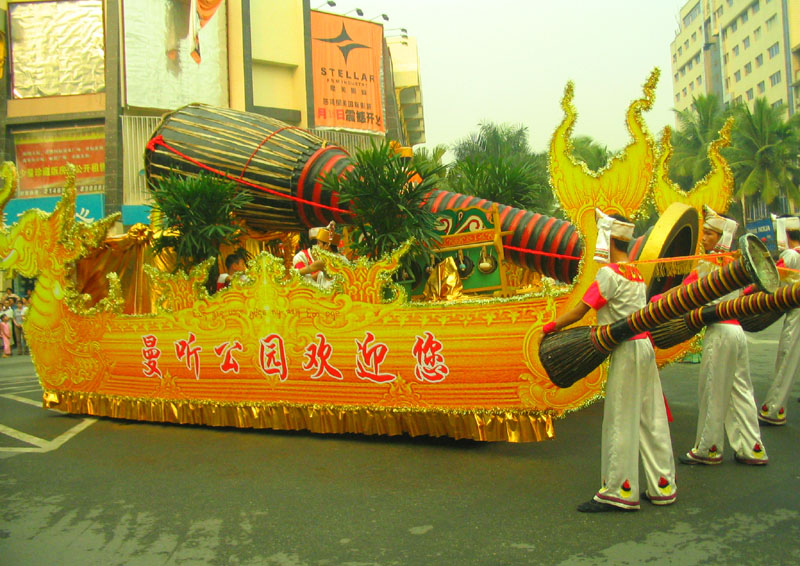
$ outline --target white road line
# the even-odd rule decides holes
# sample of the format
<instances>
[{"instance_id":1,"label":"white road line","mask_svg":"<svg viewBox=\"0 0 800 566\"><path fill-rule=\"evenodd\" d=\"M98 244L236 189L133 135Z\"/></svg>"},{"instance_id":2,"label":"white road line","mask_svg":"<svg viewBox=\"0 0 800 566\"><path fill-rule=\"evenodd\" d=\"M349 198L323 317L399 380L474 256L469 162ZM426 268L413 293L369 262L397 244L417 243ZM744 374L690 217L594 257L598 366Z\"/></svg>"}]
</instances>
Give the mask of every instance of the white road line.
<instances>
[{"instance_id":1,"label":"white road line","mask_svg":"<svg viewBox=\"0 0 800 566\"><path fill-rule=\"evenodd\" d=\"M767 344L776 345L778 344L778 340L764 340L753 338L748 338L748 342L751 344Z\"/></svg>"},{"instance_id":2,"label":"white road line","mask_svg":"<svg viewBox=\"0 0 800 566\"><path fill-rule=\"evenodd\" d=\"M0 397L6 398L12 400L23 403L38 407L38 408L42 408L42 400L34 400L16 395L12 394L2 394Z\"/></svg>"},{"instance_id":3,"label":"white road line","mask_svg":"<svg viewBox=\"0 0 800 566\"><path fill-rule=\"evenodd\" d=\"M14 391L18 392L22 390L30 390L32 384L28 383L24 384L21 384L13 386L4 386L0 387L0 392L10 392ZM41 388L38 389L41 391Z\"/></svg>"},{"instance_id":4,"label":"white road line","mask_svg":"<svg viewBox=\"0 0 800 566\"><path fill-rule=\"evenodd\" d=\"M51 451L57 449L76 435L95 423L98 419L90 418L86 418L81 422L51 441L35 437L0 424L0 433L1 433L31 445L39 448L13 447L0 447L0 452L38 452L42 453Z\"/></svg>"},{"instance_id":5,"label":"white road line","mask_svg":"<svg viewBox=\"0 0 800 566\"><path fill-rule=\"evenodd\" d=\"M43 448L47 445L48 441L25 433L4 425L0 424L0 433L29 444Z\"/></svg>"}]
</instances>

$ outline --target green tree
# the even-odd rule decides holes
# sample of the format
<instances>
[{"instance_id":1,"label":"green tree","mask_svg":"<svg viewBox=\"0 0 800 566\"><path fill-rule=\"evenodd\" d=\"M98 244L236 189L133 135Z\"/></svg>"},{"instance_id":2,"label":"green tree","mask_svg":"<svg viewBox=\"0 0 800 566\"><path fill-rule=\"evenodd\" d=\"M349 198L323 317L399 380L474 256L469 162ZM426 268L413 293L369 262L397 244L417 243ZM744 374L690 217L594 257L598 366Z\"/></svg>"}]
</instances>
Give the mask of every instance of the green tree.
<instances>
[{"instance_id":1,"label":"green tree","mask_svg":"<svg viewBox=\"0 0 800 566\"><path fill-rule=\"evenodd\" d=\"M480 124L479 131L458 142L452 149L456 160L450 167L447 177L448 190L476 196L501 204L553 215L555 200L549 185L546 154L534 154L529 148L527 128L521 125L516 126L500 125L485 122Z\"/></svg>"},{"instance_id":2,"label":"green tree","mask_svg":"<svg viewBox=\"0 0 800 566\"><path fill-rule=\"evenodd\" d=\"M423 170L433 172L436 182L436 188L445 189L446 185L447 167L444 163L444 158L448 148L446 145L440 144L429 150L425 148L414 149L413 162L414 169L418 171Z\"/></svg>"},{"instance_id":3,"label":"green tree","mask_svg":"<svg viewBox=\"0 0 800 566\"><path fill-rule=\"evenodd\" d=\"M248 204L252 199L248 193L238 189L234 183L213 175L200 174L196 177L186 177L172 174L167 178L151 184L150 189L153 200L153 208L161 219L162 235L154 241L154 252L160 253L168 249L174 250L176 258L176 268L189 272L191 268L211 257L218 258L220 245L233 245L242 233L234 218L234 213ZM218 269L215 262L210 271L207 286L210 292L214 292Z\"/></svg>"},{"instance_id":4,"label":"green tree","mask_svg":"<svg viewBox=\"0 0 800 566\"><path fill-rule=\"evenodd\" d=\"M673 131L671 143L674 149L669 168L671 178L684 190L689 190L710 171L710 164L707 157L708 145L716 139L728 115L720 101L714 94L694 97L692 105L685 110L677 112L677 129Z\"/></svg>"},{"instance_id":5,"label":"green tree","mask_svg":"<svg viewBox=\"0 0 800 566\"><path fill-rule=\"evenodd\" d=\"M758 197L768 206L774 203L775 199L781 195L785 195L796 205L800 205L800 168L798 168L798 156L800 152L800 115L795 115L789 120L784 120L785 107L772 107L763 97L754 100L753 111L745 104L735 106L733 112L735 119L731 146L723 151L733 171L736 185L736 195L743 203L746 197Z\"/></svg>"},{"instance_id":6,"label":"green tree","mask_svg":"<svg viewBox=\"0 0 800 566\"><path fill-rule=\"evenodd\" d=\"M426 196L434 188L439 171L438 167L422 162L415 163L394 153L387 142L369 149L357 151L353 168L340 176L332 175L325 176L323 182L327 189L339 193L341 201L350 201L349 209L353 214L353 231L350 246L357 255L376 259L395 250L408 240L413 239L412 247L402 261L407 269L413 259L426 264L428 245L440 241L436 229L436 215L423 207ZM419 183L408 182L418 172L423 180Z\"/></svg>"},{"instance_id":7,"label":"green tree","mask_svg":"<svg viewBox=\"0 0 800 566\"><path fill-rule=\"evenodd\" d=\"M593 171L598 171L607 165L612 153L607 148L594 141L590 136L578 136L572 139L573 149L573 156L577 159L584 162L589 169Z\"/></svg>"}]
</instances>

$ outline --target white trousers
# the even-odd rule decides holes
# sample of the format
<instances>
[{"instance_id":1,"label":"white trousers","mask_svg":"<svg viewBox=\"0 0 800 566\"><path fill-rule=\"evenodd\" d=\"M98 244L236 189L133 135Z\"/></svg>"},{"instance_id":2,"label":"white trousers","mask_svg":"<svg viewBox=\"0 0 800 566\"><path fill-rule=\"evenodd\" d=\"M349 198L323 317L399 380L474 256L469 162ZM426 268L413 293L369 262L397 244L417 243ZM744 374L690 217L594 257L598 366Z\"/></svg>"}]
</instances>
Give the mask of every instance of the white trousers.
<instances>
[{"instance_id":1,"label":"white trousers","mask_svg":"<svg viewBox=\"0 0 800 566\"><path fill-rule=\"evenodd\" d=\"M594 500L630 509L639 508L639 455L641 454L648 494L651 499L667 501L676 498L675 468L666 409L653 349L649 339L627 340L611 354L606 389L602 429L601 488Z\"/></svg>"},{"instance_id":2,"label":"white trousers","mask_svg":"<svg viewBox=\"0 0 800 566\"><path fill-rule=\"evenodd\" d=\"M741 326L732 324L718 323L707 327L701 361L698 394L699 411L696 440L693 451L696 456L713 461L721 461L724 447L724 435L726 431L730 445L740 457L751 459L768 459L761 440L753 389L749 369L749 358L746 338Z\"/></svg>"},{"instance_id":3,"label":"white trousers","mask_svg":"<svg viewBox=\"0 0 800 566\"><path fill-rule=\"evenodd\" d=\"M763 405L761 409L761 414L771 419L779 421L785 420L787 402L791 389L800 367L800 309L793 309L785 315L777 352L776 358L774 379L768 391Z\"/></svg>"}]
</instances>

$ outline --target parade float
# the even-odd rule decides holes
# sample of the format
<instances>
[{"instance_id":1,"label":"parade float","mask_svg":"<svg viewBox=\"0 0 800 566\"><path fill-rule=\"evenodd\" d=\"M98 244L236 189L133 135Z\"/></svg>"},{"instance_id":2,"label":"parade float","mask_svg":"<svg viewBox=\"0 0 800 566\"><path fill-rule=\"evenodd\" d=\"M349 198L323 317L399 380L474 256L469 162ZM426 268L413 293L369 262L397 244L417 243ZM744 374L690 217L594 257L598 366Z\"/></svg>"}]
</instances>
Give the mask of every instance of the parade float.
<instances>
[{"instance_id":1,"label":"parade float","mask_svg":"<svg viewBox=\"0 0 800 566\"><path fill-rule=\"evenodd\" d=\"M376 261L326 258L337 285L328 293L310 285L286 265L285 258L264 251L250 260L245 278L211 296L203 288L210 261L186 273L170 273L145 259L155 229L138 225L122 237L106 238L115 215L93 223L76 222L74 176L52 214L30 209L0 234L0 268L37 279L25 330L42 388L44 406L67 412L142 421L337 433L432 435L488 441L530 442L554 437L554 421L602 397L606 371L602 365L569 387L555 387L540 364L537 348L542 326L581 299L599 267L583 251L595 249L595 207L635 218L652 202L660 215L653 229L633 242L630 252L654 293L672 285L691 268L699 233L698 211L703 203L725 211L734 183L719 150L729 139L730 123L708 150L713 171L687 194L668 181L669 130L657 144L649 135L641 113L651 108L658 72L653 73L625 115L632 142L599 173L572 158L570 138L577 115L572 103L573 85L567 85L562 102L564 118L552 137L549 153L550 182L568 221L444 191L434 191L426 203L448 226L434 254L462 257L471 254L474 266L484 266L470 290L457 300L415 301L391 278L406 248ZM255 195L254 205L239 218L254 233L284 234L282 245L296 247L296 232L331 221L348 224L347 206L323 188L319 174L339 174L351 161L346 152L296 128L232 110L193 105L166 115L148 145L144 163L151 180L176 172L190 176L205 171L231 179ZM13 194L17 177L12 163L3 164L2 207ZM681 357L694 346L689 341L657 352L661 365ZM523 289L527 272L542 275L541 286ZM83 292L89 280L103 297Z\"/></svg>"}]
</instances>

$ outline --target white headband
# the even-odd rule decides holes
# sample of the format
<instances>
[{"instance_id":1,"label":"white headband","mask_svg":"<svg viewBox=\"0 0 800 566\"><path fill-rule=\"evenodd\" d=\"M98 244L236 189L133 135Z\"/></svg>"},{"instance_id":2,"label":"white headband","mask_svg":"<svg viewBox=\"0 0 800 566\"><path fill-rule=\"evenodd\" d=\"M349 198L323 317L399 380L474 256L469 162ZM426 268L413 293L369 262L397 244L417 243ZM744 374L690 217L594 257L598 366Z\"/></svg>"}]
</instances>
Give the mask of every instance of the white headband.
<instances>
[{"instance_id":1,"label":"white headband","mask_svg":"<svg viewBox=\"0 0 800 566\"><path fill-rule=\"evenodd\" d=\"M713 252L726 252L730 251L734 235L737 229L738 225L736 221L723 217L718 214L712 209L706 205L703 205L704 217L704 228L717 232L721 235Z\"/></svg>"},{"instance_id":2,"label":"white headband","mask_svg":"<svg viewBox=\"0 0 800 566\"><path fill-rule=\"evenodd\" d=\"M787 230L800 230L800 218L795 216L785 217L778 217L772 215L773 224L775 232L777 246L780 251L782 251L788 248L788 243Z\"/></svg>"},{"instance_id":3,"label":"white headband","mask_svg":"<svg viewBox=\"0 0 800 566\"><path fill-rule=\"evenodd\" d=\"M600 263L608 263L610 259L610 244L612 238L625 241L629 241L633 238L634 226L633 224L618 220L607 215L600 210L596 208L597 238L594 260Z\"/></svg>"}]
</instances>

